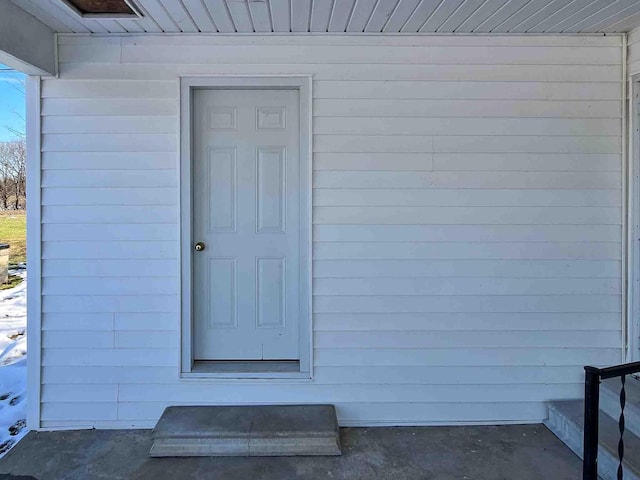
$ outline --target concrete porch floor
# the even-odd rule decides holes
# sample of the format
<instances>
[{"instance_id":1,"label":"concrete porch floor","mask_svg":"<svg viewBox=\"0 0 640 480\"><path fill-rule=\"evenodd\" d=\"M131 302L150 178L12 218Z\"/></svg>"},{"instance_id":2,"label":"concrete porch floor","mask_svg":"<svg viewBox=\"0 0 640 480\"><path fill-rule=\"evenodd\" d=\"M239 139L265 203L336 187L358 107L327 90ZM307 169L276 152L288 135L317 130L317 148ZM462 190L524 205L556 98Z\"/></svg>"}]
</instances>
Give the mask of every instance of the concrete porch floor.
<instances>
[{"instance_id":1,"label":"concrete porch floor","mask_svg":"<svg viewBox=\"0 0 640 480\"><path fill-rule=\"evenodd\" d=\"M0 479L17 478L12 476L33 476L39 480L140 479L158 480L165 479L283 480L298 479L423 479L463 479L574 480L581 477L581 461L543 425L506 426L371 428L341 428L343 457L215 458L169 458L153 459L148 457L151 441L150 430L94 430L30 433L0 461Z\"/></svg>"}]
</instances>

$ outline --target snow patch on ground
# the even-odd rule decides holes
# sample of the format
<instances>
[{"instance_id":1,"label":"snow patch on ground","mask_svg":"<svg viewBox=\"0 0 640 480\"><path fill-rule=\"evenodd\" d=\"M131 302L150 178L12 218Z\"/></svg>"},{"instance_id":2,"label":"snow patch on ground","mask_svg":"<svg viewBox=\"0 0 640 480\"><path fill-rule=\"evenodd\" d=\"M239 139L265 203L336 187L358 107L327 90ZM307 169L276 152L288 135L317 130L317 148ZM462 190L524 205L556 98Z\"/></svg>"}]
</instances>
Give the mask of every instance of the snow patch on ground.
<instances>
[{"instance_id":1,"label":"snow patch on ground","mask_svg":"<svg viewBox=\"0 0 640 480\"><path fill-rule=\"evenodd\" d=\"M0 458L27 433L26 424L26 372L27 350L26 327L27 323L26 312L26 270L22 269L11 270L9 274L22 276L24 280L16 287L6 290L0 290Z\"/></svg>"}]
</instances>

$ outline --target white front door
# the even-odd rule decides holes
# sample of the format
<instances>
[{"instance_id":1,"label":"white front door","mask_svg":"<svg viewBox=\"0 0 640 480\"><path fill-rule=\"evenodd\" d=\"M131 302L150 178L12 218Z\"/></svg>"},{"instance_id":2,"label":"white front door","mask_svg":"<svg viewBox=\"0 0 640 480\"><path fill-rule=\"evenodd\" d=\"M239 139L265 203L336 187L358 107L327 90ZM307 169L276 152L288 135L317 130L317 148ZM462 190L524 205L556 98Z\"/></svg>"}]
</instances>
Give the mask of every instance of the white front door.
<instances>
[{"instance_id":1,"label":"white front door","mask_svg":"<svg viewBox=\"0 0 640 480\"><path fill-rule=\"evenodd\" d=\"M300 200L298 90L241 90L203 89L193 92L193 240L204 244L204 250L193 252L193 344L195 360L290 360L299 359L299 216Z\"/></svg>"}]
</instances>

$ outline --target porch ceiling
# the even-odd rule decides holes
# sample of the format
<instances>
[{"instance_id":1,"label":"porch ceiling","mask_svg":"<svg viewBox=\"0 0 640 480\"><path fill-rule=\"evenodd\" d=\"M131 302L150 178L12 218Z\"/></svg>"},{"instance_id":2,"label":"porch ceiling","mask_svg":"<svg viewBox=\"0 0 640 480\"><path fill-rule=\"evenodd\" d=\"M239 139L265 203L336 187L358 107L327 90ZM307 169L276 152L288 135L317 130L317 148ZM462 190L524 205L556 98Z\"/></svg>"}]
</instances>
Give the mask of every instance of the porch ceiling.
<instances>
[{"instance_id":1,"label":"porch ceiling","mask_svg":"<svg viewBox=\"0 0 640 480\"><path fill-rule=\"evenodd\" d=\"M636 0L131 0L143 13L143 17L135 19L111 19L81 18L64 5L62 0L11 0L58 32L99 33L149 32L261 33L319 32L421 33L569 33L626 32L640 24L640 1Z\"/></svg>"}]
</instances>

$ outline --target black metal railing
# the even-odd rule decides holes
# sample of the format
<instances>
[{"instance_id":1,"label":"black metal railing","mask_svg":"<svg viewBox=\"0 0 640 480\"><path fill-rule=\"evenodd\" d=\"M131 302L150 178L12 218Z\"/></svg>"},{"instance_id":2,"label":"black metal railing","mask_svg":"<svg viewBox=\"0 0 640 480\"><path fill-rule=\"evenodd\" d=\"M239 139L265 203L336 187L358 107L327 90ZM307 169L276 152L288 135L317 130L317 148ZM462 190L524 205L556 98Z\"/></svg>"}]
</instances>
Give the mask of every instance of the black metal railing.
<instances>
[{"instance_id":1,"label":"black metal railing","mask_svg":"<svg viewBox=\"0 0 640 480\"><path fill-rule=\"evenodd\" d=\"M598 480L597 464L599 425L599 398L600 384L602 380L619 377L621 381L620 400L621 411L618 424L620 433L618 445L618 465L617 476L618 480L623 480L624 438L625 424L624 411L626 400L625 384L627 375L640 373L640 361L606 368L598 368L589 366L585 366L585 393L584 416L583 480Z\"/></svg>"}]
</instances>

